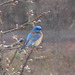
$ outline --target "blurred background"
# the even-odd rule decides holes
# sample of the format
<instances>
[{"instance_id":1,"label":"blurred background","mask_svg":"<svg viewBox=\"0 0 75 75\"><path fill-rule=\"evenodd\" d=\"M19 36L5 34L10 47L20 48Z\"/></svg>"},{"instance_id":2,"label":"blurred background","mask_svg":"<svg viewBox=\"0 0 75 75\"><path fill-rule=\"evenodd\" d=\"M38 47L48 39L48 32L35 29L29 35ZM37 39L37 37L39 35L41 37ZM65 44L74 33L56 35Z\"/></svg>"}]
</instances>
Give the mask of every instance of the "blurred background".
<instances>
[{"instance_id":1,"label":"blurred background","mask_svg":"<svg viewBox=\"0 0 75 75\"><path fill-rule=\"evenodd\" d=\"M41 13L49 10L51 11L49 15L47 15L40 19L43 21L40 23L44 28L44 30L56 30L60 29L61 30L65 29L74 28L75 18L75 1L73 0L45 0L47 1L39 0L41 1L37 0L21 0L19 1L11 4L5 5L0 7L0 9L2 12L2 19L4 28L3 26L2 28L2 25L0 25L0 30L3 28L3 30L9 29L15 27L16 24L19 24L20 25L30 20L31 19L32 19L36 17ZM0 0L0 3L2 3L6 1L11 1L9 0Z\"/></svg>"},{"instance_id":2,"label":"blurred background","mask_svg":"<svg viewBox=\"0 0 75 75\"><path fill-rule=\"evenodd\" d=\"M42 13L48 11L50 11L50 13L46 15L45 15L41 18L38 21L35 25L41 25L43 28L44 37L42 42L41 44L43 47L42 51L39 52L32 55L32 59L34 57L41 56L45 56L47 57L41 60L35 60L31 63L29 63L29 65L31 68L31 72L24 72L28 75L75 75L75 42L75 0L18 0L20 1L15 1L15 3L13 3L6 5L0 6L1 14L0 12L1 17L0 22L0 32L1 30L3 31L14 28L15 28L17 23L20 27L20 25L25 23L26 22L30 21L35 18ZM7 45L11 44L15 42L15 39L13 39L13 36L16 35L18 39L23 38L25 39L27 35L31 30L33 28L32 25L28 25L26 29L22 29L9 33L8 33L3 36L4 44L8 44ZM4 53L4 57L9 56L9 54L13 52L15 50L9 51L7 50L5 54ZM0 0L0 4L4 3L2 2L11 1L9 0ZM19 56L16 57L17 62L19 58L18 58ZM15 67L17 65L16 63Z\"/></svg>"}]
</instances>

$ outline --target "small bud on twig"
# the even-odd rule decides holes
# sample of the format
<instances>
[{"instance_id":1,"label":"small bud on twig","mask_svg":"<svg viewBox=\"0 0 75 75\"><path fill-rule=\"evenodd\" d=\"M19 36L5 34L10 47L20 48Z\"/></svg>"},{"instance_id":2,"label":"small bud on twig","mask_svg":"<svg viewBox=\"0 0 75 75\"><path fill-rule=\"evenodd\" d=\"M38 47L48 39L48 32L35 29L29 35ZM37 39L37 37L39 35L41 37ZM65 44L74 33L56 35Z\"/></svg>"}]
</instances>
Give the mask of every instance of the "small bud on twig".
<instances>
[{"instance_id":1,"label":"small bud on twig","mask_svg":"<svg viewBox=\"0 0 75 75\"><path fill-rule=\"evenodd\" d=\"M29 61L33 61L33 59L29 59Z\"/></svg>"},{"instance_id":2,"label":"small bud on twig","mask_svg":"<svg viewBox=\"0 0 75 75\"><path fill-rule=\"evenodd\" d=\"M19 27L18 23L17 25L16 23L16 29L20 28Z\"/></svg>"},{"instance_id":3,"label":"small bud on twig","mask_svg":"<svg viewBox=\"0 0 75 75\"><path fill-rule=\"evenodd\" d=\"M10 67L8 63L7 66L8 69Z\"/></svg>"},{"instance_id":4,"label":"small bud on twig","mask_svg":"<svg viewBox=\"0 0 75 75\"><path fill-rule=\"evenodd\" d=\"M12 68L12 72L13 71L16 69Z\"/></svg>"},{"instance_id":5,"label":"small bud on twig","mask_svg":"<svg viewBox=\"0 0 75 75\"><path fill-rule=\"evenodd\" d=\"M25 68L26 70L30 69L30 68L27 64Z\"/></svg>"},{"instance_id":6,"label":"small bud on twig","mask_svg":"<svg viewBox=\"0 0 75 75\"><path fill-rule=\"evenodd\" d=\"M23 66L24 65L19 66L22 68Z\"/></svg>"},{"instance_id":7,"label":"small bud on twig","mask_svg":"<svg viewBox=\"0 0 75 75\"><path fill-rule=\"evenodd\" d=\"M6 68L7 73L8 71L10 70Z\"/></svg>"},{"instance_id":8,"label":"small bud on twig","mask_svg":"<svg viewBox=\"0 0 75 75\"><path fill-rule=\"evenodd\" d=\"M20 72L17 72L17 74L20 74Z\"/></svg>"}]
</instances>

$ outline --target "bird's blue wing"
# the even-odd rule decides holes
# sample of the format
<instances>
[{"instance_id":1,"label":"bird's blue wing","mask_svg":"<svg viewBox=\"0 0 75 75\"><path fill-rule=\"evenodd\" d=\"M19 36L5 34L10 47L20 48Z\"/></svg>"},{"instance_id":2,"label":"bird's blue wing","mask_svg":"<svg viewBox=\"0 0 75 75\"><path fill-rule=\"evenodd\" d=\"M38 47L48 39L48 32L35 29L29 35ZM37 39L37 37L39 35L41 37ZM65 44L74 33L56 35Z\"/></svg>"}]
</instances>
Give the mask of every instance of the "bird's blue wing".
<instances>
[{"instance_id":1,"label":"bird's blue wing","mask_svg":"<svg viewBox=\"0 0 75 75\"><path fill-rule=\"evenodd\" d=\"M26 41L23 46L20 50L21 51L23 51L26 47L31 46L34 42L40 38L41 34L40 33L36 34L38 33L29 33L26 39Z\"/></svg>"},{"instance_id":2,"label":"bird's blue wing","mask_svg":"<svg viewBox=\"0 0 75 75\"><path fill-rule=\"evenodd\" d=\"M32 33L29 33L26 39L27 42L32 36Z\"/></svg>"},{"instance_id":3,"label":"bird's blue wing","mask_svg":"<svg viewBox=\"0 0 75 75\"><path fill-rule=\"evenodd\" d=\"M31 33L29 33L26 39L25 41L24 39L24 43L21 49L20 48L20 52L21 52L25 49L28 42L31 36Z\"/></svg>"},{"instance_id":4,"label":"bird's blue wing","mask_svg":"<svg viewBox=\"0 0 75 75\"><path fill-rule=\"evenodd\" d=\"M39 39L41 35L40 33L33 33L29 34L29 36L27 38L28 43L27 44L26 46L28 46L32 45L35 41ZM29 41L28 42L28 40L29 40Z\"/></svg>"}]
</instances>

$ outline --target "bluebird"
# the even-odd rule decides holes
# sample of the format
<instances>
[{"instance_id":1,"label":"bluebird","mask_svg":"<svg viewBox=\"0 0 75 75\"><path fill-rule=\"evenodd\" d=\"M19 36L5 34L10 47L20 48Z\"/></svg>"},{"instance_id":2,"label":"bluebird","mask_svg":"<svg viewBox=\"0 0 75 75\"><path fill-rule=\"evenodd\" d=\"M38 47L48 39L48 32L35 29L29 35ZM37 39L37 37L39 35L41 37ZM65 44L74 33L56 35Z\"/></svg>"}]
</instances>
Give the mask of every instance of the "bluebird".
<instances>
[{"instance_id":1,"label":"bluebird","mask_svg":"<svg viewBox=\"0 0 75 75\"><path fill-rule=\"evenodd\" d=\"M24 43L21 49L20 48L20 52L21 52L27 48L28 47L33 46L37 47L41 42L43 38L42 27L38 25L37 26L36 25L28 35L25 42Z\"/></svg>"}]
</instances>

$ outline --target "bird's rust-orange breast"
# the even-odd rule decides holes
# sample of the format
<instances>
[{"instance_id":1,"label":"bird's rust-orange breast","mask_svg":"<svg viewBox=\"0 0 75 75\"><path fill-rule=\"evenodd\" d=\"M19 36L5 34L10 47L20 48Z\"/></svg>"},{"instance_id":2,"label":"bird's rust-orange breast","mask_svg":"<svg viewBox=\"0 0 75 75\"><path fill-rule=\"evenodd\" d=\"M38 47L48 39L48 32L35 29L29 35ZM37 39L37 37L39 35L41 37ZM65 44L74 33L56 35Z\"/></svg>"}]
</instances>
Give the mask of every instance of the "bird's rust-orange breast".
<instances>
[{"instance_id":1,"label":"bird's rust-orange breast","mask_svg":"<svg viewBox=\"0 0 75 75\"><path fill-rule=\"evenodd\" d=\"M41 31L41 37L33 44L36 46L38 46L41 42L43 38L43 33Z\"/></svg>"}]
</instances>

